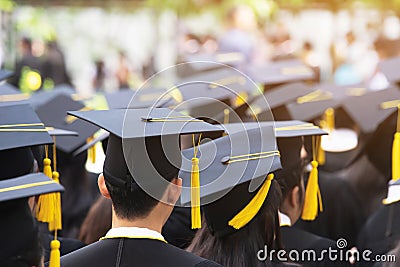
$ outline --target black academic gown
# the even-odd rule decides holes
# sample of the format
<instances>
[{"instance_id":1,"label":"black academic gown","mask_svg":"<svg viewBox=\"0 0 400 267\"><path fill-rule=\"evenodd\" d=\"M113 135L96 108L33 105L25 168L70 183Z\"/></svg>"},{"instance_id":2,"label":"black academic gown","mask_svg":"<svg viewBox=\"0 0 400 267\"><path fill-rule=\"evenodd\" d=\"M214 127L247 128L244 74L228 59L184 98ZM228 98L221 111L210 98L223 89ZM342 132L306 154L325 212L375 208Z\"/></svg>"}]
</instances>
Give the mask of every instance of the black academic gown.
<instances>
[{"instance_id":1,"label":"black academic gown","mask_svg":"<svg viewBox=\"0 0 400 267\"><path fill-rule=\"evenodd\" d=\"M317 218L313 221L305 221L299 220L294 226L311 233L334 240L338 240L340 237L346 239L349 247L355 246L357 241L357 236L365 220L362 210L360 202L354 193L348 182L339 178L332 174L320 171L319 174L319 184L322 197L323 207L323 212L319 213Z\"/></svg>"},{"instance_id":2,"label":"black academic gown","mask_svg":"<svg viewBox=\"0 0 400 267\"><path fill-rule=\"evenodd\" d=\"M177 267L191 267L189 266L203 267L222 266L175 247L162 241L151 239L121 238L112 238L99 241L69 254L65 256L61 257L61 266L66 267L111 267L134 266L143 267L166 267L170 266Z\"/></svg>"},{"instance_id":3,"label":"black academic gown","mask_svg":"<svg viewBox=\"0 0 400 267\"><path fill-rule=\"evenodd\" d=\"M316 258L319 258L323 250L328 250L330 246L333 249L337 249L336 242L330 239L319 236L294 227L285 226L281 226L281 234L282 242L287 252L292 250L296 250L302 256L301 252L305 250L312 250L316 252ZM334 262L330 261L326 253L325 253L322 261L312 262L299 262L305 266L350 266L350 264L346 262L338 261Z\"/></svg>"},{"instance_id":4,"label":"black academic gown","mask_svg":"<svg viewBox=\"0 0 400 267\"><path fill-rule=\"evenodd\" d=\"M78 240L70 238L66 238L58 237L58 239L60 242L60 255L62 256L72 252L85 246L86 245L82 242ZM44 252L44 261L48 263L50 255L51 250L50 245L51 242L54 238L54 236L45 232L40 232L40 237L42 244Z\"/></svg>"},{"instance_id":5,"label":"black academic gown","mask_svg":"<svg viewBox=\"0 0 400 267\"><path fill-rule=\"evenodd\" d=\"M173 211L166 223L163 227L162 234L168 242L173 245L183 249L187 247L191 242L193 238L196 233L196 230L191 229L191 208L185 207L174 207Z\"/></svg>"},{"instance_id":6,"label":"black academic gown","mask_svg":"<svg viewBox=\"0 0 400 267\"><path fill-rule=\"evenodd\" d=\"M396 202L389 205L383 205L373 214L372 214L363 227L359 235L357 247L359 251L368 250L372 251L372 254L368 257L373 258L377 255L385 254L396 247L400 239L400 202ZM359 266L372 266L374 262L360 262Z\"/></svg>"}]
</instances>

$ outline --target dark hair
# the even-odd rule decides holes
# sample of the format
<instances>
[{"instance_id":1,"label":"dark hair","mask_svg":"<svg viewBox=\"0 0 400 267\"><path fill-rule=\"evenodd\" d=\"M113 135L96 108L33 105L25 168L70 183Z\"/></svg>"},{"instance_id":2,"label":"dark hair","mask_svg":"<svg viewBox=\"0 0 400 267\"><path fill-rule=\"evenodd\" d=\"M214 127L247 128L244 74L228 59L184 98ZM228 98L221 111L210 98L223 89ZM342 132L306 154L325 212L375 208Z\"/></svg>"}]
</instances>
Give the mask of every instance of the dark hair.
<instances>
[{"instance_id":1,"label":"dark hair","mask_svg":"<svg viewBox=\"0 0 400 267\"><path fill-rule=\"evenodd\" d=\"M20 251L8 259L0 260L0 267L20 267L43 266L41 265L43 254L43 250L41 242L39 236L39 234L36 227L35 231L36 233L32 236L34 237L24 241L24 248L21 248ZM23 238L22 236L18 238Z\"/></svg>"},{"instance_id":2,"label":"dark hair","mask_svg":"<svg viewBox=\"0 0 400 267\"><path fill-rule=\"evenodd\" d=\"M303 145L302 137L293 137L291 138L284 138L278 139L278 147L280 151L281 155L281 159L282 169L275 172L275 177L276 181L280 184L282 192L282 199L285 199L295 186L299 186L301 190L301 182L303 178L305 162L300 156L300 152ZM300 197L301 199L304 191L300 190Z\"/></svg>"},{"instance_id":3,"label":"dark hair","mask_svg":"<svg viewBox=\"0 0 400 267\"><path fill-rule=\"evenodd\" d=\"M95 203L91 207L80 229L79 239L86 244L90 244L95 242L105 235L110 228L111 228L112 216L111 200L101 196L99 196Z\"/></svg>"},{"instance_id":4,"label":"dark hair","mask_svg":"<svg viewBox=\"0 0 400 267\"><path fill-rule=\"evenodd\" d=\"M130 186L115 186L108 182L105 173L104 174L106 182L106 186L110 194L114 209L114 210L118 217L127 219L138 218L142 218L147 216L151 211L158 203L159 201L155 199L151 196L146 193L139 185L134 182L132 177L128 178L133 180L132 181Z\"/></svg>"},{"instance_id":5,"label":"dark hair","mask_svg":"<svg viewBox=\"0 0 400 267\"><path fill-rule=\"evenodd\" d=\"M280 204L281 194L278 182L272 180L271 186L267 197L258 213L247 225L231 234L222 237L218 237L212 234L207 226L206 220L203 220L204 224L200 230L196 234L192 242L187 250L197 255L214 261L226 267L247 266L268 266L268 262L262 262L258 260L256 256L258 251L266 245L270 248L274 248L278 249L282 247L280 235L280 230L278 214L278 209Z\"/></svg>"}]
</instances>

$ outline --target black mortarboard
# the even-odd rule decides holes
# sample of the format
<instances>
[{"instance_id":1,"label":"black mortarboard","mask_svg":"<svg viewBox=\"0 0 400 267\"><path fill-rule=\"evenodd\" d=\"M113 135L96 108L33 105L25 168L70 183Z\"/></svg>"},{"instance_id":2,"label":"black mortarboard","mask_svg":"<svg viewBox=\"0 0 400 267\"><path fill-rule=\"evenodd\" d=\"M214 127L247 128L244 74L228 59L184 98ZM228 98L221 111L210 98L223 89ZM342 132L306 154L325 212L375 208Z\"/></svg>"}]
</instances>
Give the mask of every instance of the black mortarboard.
<instances>
[{"instance_id":1,"label":"black mortarboard","mask_svg":"<svg viewBox=\"0 0 400 267\"><path fill-rule=\"evenodd\" d=\"M167 94L167 90L163 88L142 88L136 91L132 90L121 90L116 92L110 93L106 93L105 96L109 109L126 108L138 108L157 107L161 107L167 103L172 100L171 96Z\"/></svg>"},{"instance_id":2,"label":"black mortarboard","mask_svg":"<svg viewBox=\"0 0 400 267\"><path fill-rule=\"evenodd\" d=\"M388 81L389 82L393 84L400 82L400 75L398 71L398 69L400 66L400 57L395 57L393 58L385 59L381 61L378 63L378 67L380 70L385 76Z\"/></svg>"},{"instance_id":3,"label":"black mortarboard","mask_svg":"<svg viewBox=\"0 0 400 267\"><path fill-rule=\"evenodd\" d=\"M179 134L189 134L213 132L223 132L218 127L165 108L155 108L153 109L120 109L97 111L68 112L72 115L92 123L110 132L105 161L104 166L104 172L106 180L115 186L128 186L134 182L138 183L145 191L154 197L159 197L159 192L155 192L157 196L152 195L148 190L153 190L154 185L165 179L170 180L176 177L181 164L181 157L179 139Z\"/></svg>"},{"instance_id":4,"label":"black mortarboard","mask_svg":"<svg viewBox=\"0 0 400 267\"><path fill-rule=\"evenodd\" d=\"M0 105L13 105L18 104L29 103L25 100L29 99L29 94L22 93L17 88L12 85L7 83L2 83L4 84L0 84Z\"/></svg>"},{"instance_id":5,"label":"black mortarboard","mask_svg":"<svg viewBox=\"0 0 400 267\"><path fill-rule=\"evenodd\" d=\"M330 108L334 109L340 107L343 100L345 99L349 99L349 101L357 101L356 97L360 96L367 93L367 89L361 85L347 86L339 86L332 84L324 83L326 84L319 84L312 87L312 91L310 93L297 97L296 101L288 104L287 107L292 118L292 119L299 120L310 121L315 119L319 117L324 113L326 109Z\"/></svg>"},{"instance_id":6,"label":"black mortarboard","mask_svg":"<svg viewBox=\"0 0 400 267\"><path fill-rule=\"evenodd\" d=\"M244 226L247 222L238 224L233 222L229 223L237 214L245 208L254 197L264 187L266 178L268 174L280 168L279 153L277 149L273 128L271 127L262 127L243 131L219 138L201 145L196 148L191 148L183 151L183 156L182 167L179 175L183 180L183 186L181 198L181 203L186 206L191 200L190 194L191 174L191 160L195 153L195 149L198 149L199 166L200 176L200 188L201 204L204 205L204 210L208 226L212 232L219 236L227 235ZM257 208L252 207L253 214L247 214L250 221L258 212ZM263 197L261 201L264 202L268 192L268 188Z\"/></svg>"},{"instance_id":7,"label":"black mortarboard","mask_svg":"<svg viewBox=\"0 0 400 267\"><path fill-rule=\"evenodd\" d=\"M355 99L350 99L343 101L343 108L349 115L356 124L360 127L363 132L367 134L373 132L379 124L389 116L394 110L400 102L400 91L396 88L390 88L379 91L369 92L366 95L360 96Z\"/></svg>"},{"instance_id":8,"label":"black mortarboard","mask_svg":"<svg viewBox=\"0 0 400 267\"><path fill-rule=\"evenodd\" d=\"M313 91L310 86L303 83L298 82L279 86L272 89L259 96L251 103L249 108L246 113L252 117L257 116L257 120L262 121L271 119L271 110L275 120L286 120L291 118L286 108L286 105L294 101L299 97L307 94Z\"/></svg>"},{"instance_id":9,"label":"black mortarboard","mask_svg":"<svg viewBox=\"0 0 400 267\"><path fill-rule=\"evenodd\" d=\"M305 136L320 135L324 135L329 134L311 123L295 120L290 121L283 121L253 122L237 123L233 123L218 125L229 134L240 132L245 130L269 126L274 128L276 138L295 137Z\"/></svg>"},{"instance_id":10,"label":"black mortarboard","mask_svg":"<svg viewBox=\"0 0 400 267\"><path fill-rule=\"evenodd\" d=\"M231 100L241 96L241 93L257 94L259 91L257 87L249 78L233 68L227 67L219 69L205 72L182 79L175 86L178 90L170 90L169 93L174 93L179 91L180 96L174 98L178 100L177 110L187 110L190 115L194 117L212 118L231 105Z\"/></svg>"},{"instance_id":11,"label":"black mortarboard","mask_svg":"<svg viewBox=\"0 0 400 267\"><path fill-rule=\"evenodd\" d=\"M67 111L78 110L86 110L85 105L78 101L74 101L71 96L62 92L53 92L42 96L46 100L35 104L35 111L46 126L53 127L70 131L77 132L80 136L61 136L57 138L57 148L66 153L71 153L78 148L86 143L87 138L91 137L98 129L98 128L86 122L79 120L67 114Z\"/></svg>"},{"instance_id":12,"label":"black mortarboard","mask_svg":"<svg viewBox=\"0 0 400 267\"><path fill-rule=\"evenodd\" d=\"M64 190L63 186L53 180L47 176L40 172L36 173L32 173L17 177L0 181L0 202L8 201L17 199L26 198L33 196L55 192L63 192Z\"/></svg>"},{"instance_id":13,"label":"black mortarboard","mask_svg":"<svg viewBox=\"0 0 400 267\"><path fill-rule=\"evenodd\" d=\"M24 104L20 105L16 105L0 106L0 131L1 139L0 150L4 151L5 150L31 146L45 144L51 144L52 140L42 122L28 104Z\"/></svg>"},{"instance_id":14,"label":"black mortarboard","mask_svg":"<svg viewBox=\"0 0 400 267\"><path fill-rule=\"evenodd\" d=\"M257 65L251 65L246 67L244 71L254 82L259 83L265 85L276 85L284 83L294 82L299 81L307 81L315 79L315 72L311 68L307 66L299 60L281 60L274 62L269 62Z\"/></svg>"}]
</instances>

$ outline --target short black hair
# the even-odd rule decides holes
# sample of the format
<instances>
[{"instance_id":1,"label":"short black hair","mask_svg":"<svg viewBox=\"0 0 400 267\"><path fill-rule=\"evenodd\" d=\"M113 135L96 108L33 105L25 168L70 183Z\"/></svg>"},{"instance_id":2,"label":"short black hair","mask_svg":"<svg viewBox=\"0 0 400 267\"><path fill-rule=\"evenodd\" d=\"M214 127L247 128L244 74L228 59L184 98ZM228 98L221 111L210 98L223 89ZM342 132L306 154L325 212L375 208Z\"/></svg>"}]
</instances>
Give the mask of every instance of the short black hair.
<instances>
[{"instance_id":1,"label":"short black hair","mask_svg":"<svg viewBox=\"0 0 400 267\"><path fill-rule=\"evenodd\" d=\"M151 196L146 193L139 185L134 182L132 177L132 182L130 186L115 186L108 182L105 176L106 186L110 194L114 209L114 210L118 217L126 219L138 218L142 218L147 216L151 211L158 203L159 201L155 199Z\"/></svg>"}]
</instances>

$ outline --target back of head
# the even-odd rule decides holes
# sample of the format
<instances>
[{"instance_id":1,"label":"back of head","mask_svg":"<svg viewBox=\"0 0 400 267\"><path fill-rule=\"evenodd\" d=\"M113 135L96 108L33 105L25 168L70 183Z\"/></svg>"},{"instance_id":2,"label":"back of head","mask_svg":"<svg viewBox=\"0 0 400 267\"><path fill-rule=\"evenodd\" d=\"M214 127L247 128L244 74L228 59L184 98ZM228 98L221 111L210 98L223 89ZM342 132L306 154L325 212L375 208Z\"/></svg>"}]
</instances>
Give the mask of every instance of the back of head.
<instances>
[{"instance_id":1,"label":"back of head","mask_svg":"<svg viewBox=\"0 0 400 267\"><path fill-rule=\"evenodd\" d=\"M32 169L34 161L33 155L31 149L28 147L24 147L20 148L17 148L5 150L0 150L0 169L1 171L0 176L0 180L3 180L24 175L30 173Z\"/></svg>"},{"instance_id":2,"label":"back of head","mask_svg":"<svg viewBox=\"0 0 400 267\"><path fill-rule=\"evenodd\" d=\"M301 181L302 177L303 167L303 161L300 156L303 142L301 137L292 137L288 138L278 138L277 142L279 151L281 155L281 159L282 169L275 171L275 177L281 187L282 191L282 196L284 200L288 193L296 186L300 186Z\"/></svg>"},{"instance_id":3,"label":"back of head","mask_svg":"<svg viewBox=\"0 0 400 267\"><path fill-rule=\"evenodd\" d=\"M123 142L121 138L111 134L109 138L103 172L105 177L106 185L111 197L116 215L122 218L128 219L147 216L152 209L156 206L159 200L167 188L153 177L133 177L130 170L127 165L124 153ZM166 156L162 146L160 137L147 137L145 140L146 151L147 155L138 151L134 151L135 157L129 160L139 160L138 157L144 157L148 156L153 167L153 171L157 171L165 180L169 181L178 177L179 167L173 165ZM154 194L152 197L136 182L143 179L147 179ZM140 164L136 163L138 168L146 169L146 166L139 166ZM142 175L147 170L143 170L139 173Z\"/></svg>"}]
</instances>

